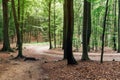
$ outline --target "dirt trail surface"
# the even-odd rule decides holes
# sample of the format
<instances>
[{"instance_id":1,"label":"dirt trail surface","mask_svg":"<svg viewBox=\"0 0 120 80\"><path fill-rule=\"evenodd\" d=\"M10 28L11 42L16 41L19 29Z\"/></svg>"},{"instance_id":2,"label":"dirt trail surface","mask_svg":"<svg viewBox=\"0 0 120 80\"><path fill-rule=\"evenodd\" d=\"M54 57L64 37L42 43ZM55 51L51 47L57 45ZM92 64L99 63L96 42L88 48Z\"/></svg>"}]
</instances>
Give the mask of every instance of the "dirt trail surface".
<instances>
[{"instance_id":1,"label":"dirt trail surface","mask_svg":"<svg viewBox=\"0 0 120 80\"><path fill-rule=\"evenodd\" d=\"M49 50L48 51L48 46L32 45L24 45L24 47L23 54L28 57L34 57L40 60L35 61L13 60L8 60L14 56L14 58L17 54L17 52L13 53L7 54L8 52L3 53L2 51L0 54L0 80L120 80L120 71L119 73L120 67L120 62L117 61L120 61L120 54L118 54L114 52L110 53L106 53L104 56L104 60L107 61L111 61L113 62L104 62L104 64L101 64L98 62L100 58L100 53L89 53L90 58L93 60L95 60L95 62L82 62L80 61L81 55L81 53L74 53L75 58L78 60L79 64L75 66L67 66L65 61L62 60L63 56L63 52L61 49ZM115 61L113 61L111 60L115 59Z\"/></svg>"}]
</instances>

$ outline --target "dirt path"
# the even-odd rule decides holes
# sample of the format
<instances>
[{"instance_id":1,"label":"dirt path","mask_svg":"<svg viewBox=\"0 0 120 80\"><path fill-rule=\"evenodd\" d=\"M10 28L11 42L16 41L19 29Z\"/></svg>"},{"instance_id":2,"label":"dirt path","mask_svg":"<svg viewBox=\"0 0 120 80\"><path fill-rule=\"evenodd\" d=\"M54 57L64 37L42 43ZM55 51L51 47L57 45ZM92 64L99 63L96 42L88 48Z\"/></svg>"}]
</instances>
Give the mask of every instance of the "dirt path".
<instances>
[{"instance_id":1,"label":"dirt path","mask_svg":"<svg viewBox=\"0 0 120 80\"><path fill-rule=\"evenodd\" d=\"M55 58L56 57L60 59L64 58L63 57L63 51L62 50L58 50L52 49L54 50L47 50L50 48L47 46L41 46L37 45L31 46L32 45L28 46L27 44L26 48L27 46L27 49L33 50L34 54L38 54L39 55L40 54L41 56L41 54L46 56L50 56ZM120 53L112 52L114 51L110 52L109 51L106 53L104 53L104 61L112 61L114 58L116 61L120 61ZM89 55L90 59L93 60L100 61L100 57L101 53L94 53L90 52ZM76 59L78 60L82 59L81 58L82 53L78 52L75 52L73 53Z\"/></svg>"},{"instance_id":2,"label":"dirt path","mask_svg":"<svg viewBox=\"0 0 120 80\"><path fill-rule=\"evenodd\" d=\"M14 65L10 67L9 67L7 71L6 71L1 75L0 80L43 80L44 77L42 76L44 76L43 73L42 69L40 67L41 64L40 64L37 62L32 63L34 62L18 62L20 61L16 62L12 61L11 65Z\"/></svg>"},{"instance_id":3,"label":"dirt path","mask_svg":"<svg viewBox=\"0 0 120 80\"><path fill-rule=\"evenodd\" d=\"M24 48L23 52L25 56L31 56L36 58L40 60L36 61L21 61L23 60L19 61L7 60L4 66L3 65L1 62L0 65L1 66L3 67L0 67L0 71L2 71L2 73L0 73L0 80L50 80L49 77L49 75L43 70L42 65L43 64L46 62L48 62L52 61L52 62L57 60L61 60L63 57L63 52L60 50L48 50L48 46L31 45L30 45L25 45ZM114 53L108 53L104 55L104 61L112 61L114 58L116 61L120 61L120 54ZM100 53L90 53L89 55L92 60L96 60L99 61L100 57ZM74 53L75 58L78 60L80 60L82 54L80 53ZM14 57L15 56L17 55L13 53ZM48 66L50 65L46 66L46 67L50 67ZM8 65L10 66L6 67ZM5 65L5 68L4 67Z\"/></svg>"},{"instance_id":4,"label":"dirt path","mask_svg":"<svg viewBox=\"0 0 120 80\"><path fill-rule=\"evenodd\" d=\"M17 54L16 53L7 54L6 55L10 57L8 57L4 59L6 60L2 59L4 60L0 63L0 80L48 80L49 77L47 75L43 70L41 67L41 66L46 60L43 55L42 57L41 54L43 54L44 49L46 49L46 47L41 47L35 46L37 47L30 46L26 45L28 46L24 46L26 47L23 51L24 55L27 56L28 56L34 57L40 60L36 61L30 61L16 60L17 61L13 60L12 60L7 59L11 57L9 56L12 54L13 54L14 58ZM0 58L1 58L5 56L1 55ZM38 53L39 51L39 55ZM7 66L8 65L10 66Z\"/></svg>"}]
</instances>

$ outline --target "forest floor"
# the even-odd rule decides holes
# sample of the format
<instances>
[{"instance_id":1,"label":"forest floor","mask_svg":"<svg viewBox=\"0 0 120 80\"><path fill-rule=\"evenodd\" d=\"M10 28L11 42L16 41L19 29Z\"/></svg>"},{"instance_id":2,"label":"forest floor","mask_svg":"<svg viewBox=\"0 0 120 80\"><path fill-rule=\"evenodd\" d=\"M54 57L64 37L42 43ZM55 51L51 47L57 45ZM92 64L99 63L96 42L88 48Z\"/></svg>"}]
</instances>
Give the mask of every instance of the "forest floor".
<instances>
[{"instance_id":1,"label":"forest floor","mask_svg":"<svg viewBox=\"0 0 120 80\"><path fill-rule=\"evenodd\" d=\"M26 44L28 45L24 45L23 54L28 57L34 57L40 60L34 61L29 61L31 60L25 61L23 59L15 60L10 60L17 55L17 51L13 52L15 53L9 52L0 52L0 80L120 80L120 54L115 52L108 48L104 49L106 50L104 56L104 63L102 64L98 61L100 61L100 53L95 53L93 52L89 53L89 55L92 60L90 61L84 62L80 61L81 55L81 53L79 52L74 52L74 55L77 61L78 61L78 65L70 66L72 65L67 65L67 61L66 60L62 60L63 56L63 52L62 50L58 48L59 49L48 50L48 46L35 45L31 44L33 45ZM0 48L2 47L1 45ZM114 59L115 61L112 60Z\"/></svg>"}]
</instances>

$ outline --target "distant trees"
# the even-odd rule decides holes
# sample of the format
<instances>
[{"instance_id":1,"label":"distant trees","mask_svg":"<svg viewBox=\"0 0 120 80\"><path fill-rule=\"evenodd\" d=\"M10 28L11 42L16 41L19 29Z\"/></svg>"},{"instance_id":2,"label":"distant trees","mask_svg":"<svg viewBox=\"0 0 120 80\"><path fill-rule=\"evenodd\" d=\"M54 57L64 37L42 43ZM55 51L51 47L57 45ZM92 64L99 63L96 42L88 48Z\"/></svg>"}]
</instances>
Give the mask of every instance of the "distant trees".
<instances>
[{"instance_id":1,"label":"distant trees","mask_svg":"<svg viewBox=\"0 0 120 80\"><path fill-rule=\"evenodd\" d=\"M1 3L3 8L0 8L1 9L0 14L3 14L3 28L0 27L0 31L4 30L2 34L0 32L0 39L2 39L1 35L4 34L3 35L3 46L2 51L12 51L11 46L10 48L10 43L11 37L13 42L15 37L15 40L17 36L17 41L16 41L18 46L19 52L18 56L19 56L23 57L22 52L22 42L31 42L31 40L38 42L39 42L39 38L41 38L42 36L43 41L49 42L49 49L55 48L57 47L61 47L62 42L63 43L64 55L63 59L67 59L68 60L68 64L72 64L76 63L75 59L74 59L72 51L79 51L82 43L82 55L81 60L89 60L88 50L89 51L91 50L96 51L101 50L101 46L110 47L119 52L120 52L120 23L119 25L120 19L120 9L119 11L120 6L119 5L120 1L115 0L111 0L109 3L108 10L106 14L108 19L104 20L104 25L102 24L104 15L106 9L105 6L105 2L109 0L75 0L77 1L69 0L47 0L49 1L41 0L33 0L35 1L27 0L2 0L0 3ZM104 39L105 43L104 46L103 45L103 35L101 35L103 31L105 31L103 27L101 26L106 26L106 32L104 34ZM1 16L0 20L2 20ZM117 28L117 24L118 22L118 26ZM54 45L51 44L54 43ZM12 11L11 9L12 6ZM118 11L118 16L117 14Z\"/></svg>"}]
</instances>

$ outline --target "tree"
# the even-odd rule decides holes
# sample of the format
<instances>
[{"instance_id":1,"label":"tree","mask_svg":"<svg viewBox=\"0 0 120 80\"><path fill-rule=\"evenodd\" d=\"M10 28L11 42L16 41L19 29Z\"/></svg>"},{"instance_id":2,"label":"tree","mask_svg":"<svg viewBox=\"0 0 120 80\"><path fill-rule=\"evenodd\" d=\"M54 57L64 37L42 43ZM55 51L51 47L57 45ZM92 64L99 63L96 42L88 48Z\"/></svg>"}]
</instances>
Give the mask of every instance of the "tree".
<instances>
[{"instance_id":1,"label":"tree","mask_svg":"<svg viewBox=\"0 0 120 80\"><path fill-rule=\"evenodd\" d=\"M114 13L114 17L115 15L114 20L114 28L113 41L114 44L113 49L116 51L117 50L116 45L116 33L117 29L116 31L117 26L116 19L116 9L117 7L116 6L117 0L115 0L114 3L114 11L113 9Z\"/></svg>"},{"instance_id":2,"label":"tree","mask_svg":"<svg viewBox=\"0 0 120 80\"><path fill-rule=\"evenodd\" d=\"M102 41L102 45L101 54L101 58L100 62L103 63L103 59L104 49L104 40L106 27L106 21L108 10L108 4L109 0L107 0L106 3L106 8L104 17L103 26Z\"/></svg>"},{"instance_id":3,"label":"tree","mask_svg":"<svg viewBox=\"0 0 120 80\"><path fill-rule=\"evenodd\" d=\"M91 2L88 2L88 8L87 6L88 10L87 14L88 16L88 20L87 25L88 23L87 34L87 41L88 47L88 51L90 51L90 43L91 31Z\"/></svg>"},{"instance_id":4,"label":"tree","mask_svg":"<svg viewBox=\"0 0 120 80\"><path fill-rule=\"evenodd\" d=\"M49 45L50 43L49 49L52 49L52 42L51 38L52 40L51 35L51 16L50 18L51 14L51 0L49 0L48 4L49 8L48 6L49 10L48 8L49 12L49 16L48 17L49 21L48 25L49 29L48 35L49 33Z\"/></svg>"},{"instance_id":5,"label":"tree","mask_svg":"<svg viewBox=\"0 0 120 80\"><path fill-rule=\"evenodd\" d=\"M56 11L55 13L56 7L55 9L56 5L56 0L54 0L54 48L56 48Z\"/></svg>"},{"instance_id":6,"label":"tree","mask_svg":"<svg viewBox=\"0 0 120 80\"><path fill-rule=\"evenodd\" d=\"M3 46L2 51L13 51L10 47L9 35L8 30L9 25L7 24L9 24L8 15L8 0L2 0L3 12Z\"/></svg>"},{"instance_id":7,"label":"tree","mask_svg":"<svg viewBox=\"0 0 120 80\"><path fill-rule=\"evenodd\" d=\"M66 48L67 58L67 63L70 64L77 64L76 60L74 58L72 51L72 41L73 37L74 23L74 15L73 4L73 0L65 0L65 4L67 4L65 6L67 10L66 9L67 12L66 17L66 21L67 33L67 37L65 42L66 44L65 48L66 46L65 50Z\"/></svg>"},{"instance_id":8,"label":"tree","mask_svg":"<svg viewBox=\"0 0 120 80\"><path fill-rule=\"evenodd\" d=\"M67 5L66 0L64 0L63 9L64 15L63 20L64 18L63 29L63 45L62 49L64 50L64 55L63 59L67 59L67 53L65 48L66 48L67 43L64 42L66 42L67 32L67 25L66 21L67 17Z\"/></svg>"},{"instance_id":9,"label":"tree","mask_svg":"<svg viewBox=\"0 0 120 80\"><path fill-rule=\"evenodd\" d=\"M120 53L120 0L118 0L118 10L119 8L118 13L118 51L116 52Z\"/></svg>"},{"instance_id":10,"label":"tree","mask_svg":"<svg viewBox=\"0 0 120 80\"><path fill-rule=\"evenodd\" d=\"M86 61L84 60L89 60L88 53L88 48L90 37L90 35L87 35L91 33L90 31L92 30L88 29L91 28L91 24L89 21L91 21L89 17L90 17L90 8L91 10L90 6L90 2L89 2L86 0L84 0L84 6L83 19L83 33L82 38L83 40L82 45L83 43L83 48L82 59L80 60ZM90 27L89 27L89 26L90 26Z\"/></svg>"},{"instance_id":11,"label":"tree","mask_svg":"<svg viewBox=\"0 0 120 80\"><path fill-rule=\"evenodd\" d=\"M18 54L16 58L24 58L23 54L22 54L22 40L21 40L20 24L19 24L19 21L20 19L18 21L18 19L16 14L15 3L14 3L14 0L11 1L12 4L13 16L14 17L14 23L15 23L16 33L17 33ZM19 1L18 2L19 2ZM20 3L19 3L20 4ZM19 6L20 6L20 5ZM20 14L19 14L20 15ZM19 18L20 18L20 17Z\"/></svg>"}]
</instances>

